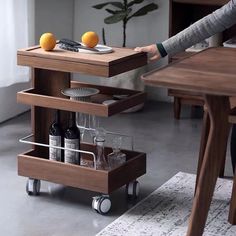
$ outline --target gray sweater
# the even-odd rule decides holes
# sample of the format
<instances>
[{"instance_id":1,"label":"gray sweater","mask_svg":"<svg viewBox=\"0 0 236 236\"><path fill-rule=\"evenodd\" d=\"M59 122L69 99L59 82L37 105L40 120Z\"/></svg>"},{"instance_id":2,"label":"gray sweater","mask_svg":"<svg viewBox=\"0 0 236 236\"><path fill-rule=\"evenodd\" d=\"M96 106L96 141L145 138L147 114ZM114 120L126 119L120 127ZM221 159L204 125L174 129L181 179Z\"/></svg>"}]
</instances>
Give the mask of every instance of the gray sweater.
<instances>
[{"instance_id":1,"label":"gray sweater","mask_svg":"<svg viewBox=\"0 0 236 236\"><path fill-rule=\"evenodd\" d=\"M236 0L232 0L226 4L222 7L211 14L210 14L193 24L189 27L172 37L162 43L162 44L168 55L173 55L179 52L183 51L193 45L217 33L221 32L235 24L236 24Z\"/></svg>"}]
</instances>

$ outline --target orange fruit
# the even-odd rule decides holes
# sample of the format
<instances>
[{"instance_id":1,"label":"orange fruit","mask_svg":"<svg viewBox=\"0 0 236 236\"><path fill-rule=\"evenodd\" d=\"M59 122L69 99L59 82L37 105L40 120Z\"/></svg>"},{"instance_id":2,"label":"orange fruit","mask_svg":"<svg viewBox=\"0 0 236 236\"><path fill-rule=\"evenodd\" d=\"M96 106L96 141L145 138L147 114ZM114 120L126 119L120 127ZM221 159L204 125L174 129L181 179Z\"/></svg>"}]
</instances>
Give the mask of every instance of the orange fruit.
<instances>
[{"instance_id":1,"label":"orange fruit","mask_svg":"<svg viewBox=\"0 0 236 236\"><path fill-rule=\"evenodd\" d=\"M45 33L43 34L42 34L40 38L39 43L41 47L42 48L46 51L48 51L53 50L56 44L56 40L55 36L51 33Z\"/></svg>"},{"instance_id":2,"label":"orange fruit","mask_svg":"<svg viewBox=\"0 0 236 236\"><path fill-rule=\"evenodd\" d=\"M96 32L91 31L87 31L89 32L86 32L83 34L81 39L82 43L88 47L92 48L96 46L97 45L99 41L99 37Z\"/></svg>"}]
</instances>

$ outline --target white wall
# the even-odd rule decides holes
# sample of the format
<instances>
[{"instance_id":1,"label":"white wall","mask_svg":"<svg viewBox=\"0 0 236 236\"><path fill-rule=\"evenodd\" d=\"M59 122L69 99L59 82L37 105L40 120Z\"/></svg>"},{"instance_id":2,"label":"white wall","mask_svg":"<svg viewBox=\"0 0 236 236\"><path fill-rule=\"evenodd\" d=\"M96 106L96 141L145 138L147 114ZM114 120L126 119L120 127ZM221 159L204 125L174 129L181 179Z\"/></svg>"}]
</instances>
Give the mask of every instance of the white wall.
<instances>
[{"instance_id":1,"label":"white wall","mask_svg":"<svg viewBox=\"0 0 236 236\"><path fill-rule=\"evenodd\" d=\"M99 35L101 40L102 36L102 27L106 28L105 29L106 35L106 40L108 45L117 46L122 46L122 23L120 22L116 24L108 25L104 24L104 17L109 14L104 10L99 10L92 8L93 5L105 2L104 0L89 0L83 1L79 0L75 0L74 15L74 39L80 41L83 33L87 31L96 31ZM159 10L152 12L145 16L141 17L134 18L128 23L127 30L127 46L132 47L151 44L151 43L160 42L164 40L168 37L168 33L169 17L168 15L169 1L165 0L155 0L154 2L159 5ZM148 88L149 98L159 100L163 100L168 101L171 99L166 96L166 90L154 88ZM83 81L95 82L99 81L94 78L95 77L81 75L78 75L75 77ZM164 60L157 64L149 66L149 69L162 65L166 62ZM153 1L145 0L145 4Z\"/></svg>"},{"instance_id":2,"label":"white wall","mask_svg":"<svg viewBox=\"0 0 236 236\"><path fill-rule=\"evenodd\" d=\"M17 104L16 99L16 93L29 87L29 83L21 83L17 84L7 87L0 88L0 122L2 122L15 116L17 116L16 115L28 110L29 108L28 106L20 104Z\"/></svg>"},{"instance_id":3,"label":"white wall","mask_svg":"<svg viewBox=\"0 0 236 236\"><path fill-rule=\"evenodd\" d=\"M62 37L67 37L72 38L73 36L74 20L74 0L35 0L35 39L37 44L42 33L49 32L50 32L54 33L57 39L64 38Z\"/></svg>"}]
</instances>

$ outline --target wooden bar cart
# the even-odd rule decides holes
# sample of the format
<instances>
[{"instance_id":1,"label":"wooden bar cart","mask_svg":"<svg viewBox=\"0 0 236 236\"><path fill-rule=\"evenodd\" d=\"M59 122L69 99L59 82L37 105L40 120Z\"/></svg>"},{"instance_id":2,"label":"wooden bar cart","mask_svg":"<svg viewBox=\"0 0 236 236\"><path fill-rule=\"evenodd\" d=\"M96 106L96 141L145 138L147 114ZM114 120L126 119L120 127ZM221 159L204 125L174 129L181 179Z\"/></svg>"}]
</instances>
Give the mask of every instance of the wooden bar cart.
<instances>
[{"instance_id":1,"label":"wooden bar cart","mask_svg":"<svg viewBox=\"0 0 236 236\"><path fill-rule=\"evenodd\" d=\"M127 157L126 163L116 168L109 170L98 170L94 164L94 168L90 168L82 166L49 160L48 129L53 120L53 109L57 109L61 111L61 124L64 128L70 112L80 112L92 115L107 117L117 114L127 109L142 103L145 101L146 94L143 92L117 88L89 84L71 80L71 73L84 73L97 76L110 77L142 66L147 64L147 55L144 53L138 53L131 49L123 48L113 48L113 52L108 54L88 54L77 52L72 52L61 49L57 46L53 51L46 52L38 46L25 49L18 50L17 55L18 65L27 66L31 67L32 71L32 88L17 93L17 102L31 105L31 116L33 141L28 143L32 144L32 149L22 154L18 154L18 174L29 178L26 186L29 194L38 194L40 191L40 180L43 180L92 191L95 191L105 195L94 198L92 206L98 213L105 214L110 210L111 203L109 198L109 194L122 186L127 185L128 195L135 196L138 194L138 183L136 179L146 173L146 154L134 151L122 150ZM90 102L70 100L71 99L61 93L62 88L89 87L98 88L100 92L92 97ZM87 143L81 143L81 150L77 150L83 157L95 159L95 145ZM117 95L126 95L126 97L109 105L104 105L103 101L111 99L114 94ZM105 147L105 154L111 153L111 148Z\"/></svg>"}]
</instances>

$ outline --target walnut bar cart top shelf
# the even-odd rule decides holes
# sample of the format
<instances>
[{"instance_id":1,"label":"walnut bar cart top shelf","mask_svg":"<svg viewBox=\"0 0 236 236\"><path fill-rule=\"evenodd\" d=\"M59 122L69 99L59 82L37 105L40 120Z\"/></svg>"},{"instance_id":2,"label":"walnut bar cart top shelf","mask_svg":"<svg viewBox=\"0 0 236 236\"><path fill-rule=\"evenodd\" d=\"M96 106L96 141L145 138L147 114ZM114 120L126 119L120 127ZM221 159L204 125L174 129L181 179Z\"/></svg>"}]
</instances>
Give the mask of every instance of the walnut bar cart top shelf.
<instances>
[{"instance_id":1,"label":"walnut bar cart top shelf","mask_svg":"<svg viewBox=\"0 0 236 236\"><path fill-rule=\"evenodd\" d=\"M66 72L83 73L98 76L109 77L138 68L147 64L147 54L145 53L136 52L132 49L128 48L119 48L113 47L113 52L106 54L98 54L74 52L68 51L61 49L57 46L54 50L50 51L45 51L38 46L29 48L18 50L17 55L17 61L18 65L27 66L44 69L51 70Z\"/></svg>"}]
</instances>

